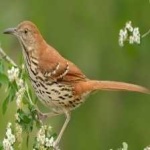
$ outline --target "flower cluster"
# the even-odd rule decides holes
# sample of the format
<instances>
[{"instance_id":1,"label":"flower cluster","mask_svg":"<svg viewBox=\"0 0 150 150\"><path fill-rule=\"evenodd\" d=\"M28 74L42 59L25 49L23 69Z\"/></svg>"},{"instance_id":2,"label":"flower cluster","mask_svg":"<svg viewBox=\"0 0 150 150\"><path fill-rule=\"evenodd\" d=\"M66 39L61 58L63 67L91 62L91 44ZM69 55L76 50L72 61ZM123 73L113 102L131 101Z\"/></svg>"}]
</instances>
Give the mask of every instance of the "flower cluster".
<instances>
[{"instance_id":1,"label":"flower cluster","mask_svg":"<svg viewBox=\"0 0 150 150\"><path fill-rule=\"evenodd\" d=\"M124 46L124 42L127 41L129 41L129 44L135 44L133 43L140 44L141 36L139 30L139 28L137 27L133 28L135 27L132 27L132 22L130 21L128 22L127 22L124 28L120 30L119 35L119 44L121 47Z\"/></svg>"},{"instance_id":2,"label":"flower cluster","mask_svg":"<svg viewBox=\"0 0 150 150\"><path fill-rule=\"evenodd\" d=\"M13 144L14 144L16 140L15 136L12 132L11 125L13 124L9 123L8 123L6 132L6 136L3 141L3 149L6 150L13 150Z\"/></svg>"},{"instance_id":3,"label":"flower cluster","mask_svg":"<svg viewBox=\"0 0 150 150\"><path fill-rule=\"evenodd\" d=\"M23 131L21 126L17 123L15 125L15 134L16 140L19 144L19 146L21 146L22 140L22 131Z\"/></svg>"},{"instance_id":4,"label":"flower cluster","mask_svg":"<svg viewBox=\"0 0 150 150\"><path fill-rule=\"evenodd\" d=\"M146 146L148 147L144 148L144 150L150 150L150 146Z\"/></svg>"},{"instance_id":5,"label":"flower cluster","mask_svg":"<svg viewBox=\"0 0 150 150\"><path fill-rule=\"evenodd\" d=\"M8 77L10 81L11 82L12 82L18 79L19 73L19 69L13 66L12 68L7 71Z\"/></svg>"},{"instance_id":6,"label":"flower cluster","mask_svg":"<svg viewBox=\"0 0 150 150\"><path fill-rule=\"evenodd\" d=\"M16 100L17 108L20 109L22 108L22 99L24 95L26 89L25 88L24 83L22 79L18 79L16 82L19 90L16 92Z\"/></svg>"},{"instance_id":7,"label":"flower cluster","mask_svg":"<svg viewBox=\"0 0 150 150\"><path fill-rule=\"evenodd\" d=\"M48 126L44 125L43 127L42 125L37 134L36 141L35 145L33 150L38 150L40 149L45 150L49 150L49 149L54 147L54 138L51 134L51 126ZM60 150L61 149L55 148L56 150Z\"/></svg>"},{"instance_id":8,"label":"flower cluster","mask_svg":"<svg viewBox=\"0 0 150 150\"><path fill-rule=\"evenodd\" d=\"M22 107L22 100L24 93L26 89L25 88L24 82L19 76L20 72L19 68L12 66L12 68L7 71L8 75L8 77L10 81L11 82L15 81L17 85L18 89L18 91L16 93L16 101L17 107L18 109ZM22 69L24 67L23 65Z\"/></svg>"},{"instance_id":9,"label":"flower cluster","mask_svg":"<svg viewBox=\"0 0 150 150\"><path fill-rule=\"evenodd\" d=\"M8 77L10 81L11 82L15 81L17 85L18 91L16 93L16 101L17 107L18 109L22 108L22 99L26 89L25 88L24 82L19 76L20 72L19 68L13 66L10 70L7 71L8 75ZM22 66L22 70L23 68L25 66Z\"/></svg>"}]
</instances>

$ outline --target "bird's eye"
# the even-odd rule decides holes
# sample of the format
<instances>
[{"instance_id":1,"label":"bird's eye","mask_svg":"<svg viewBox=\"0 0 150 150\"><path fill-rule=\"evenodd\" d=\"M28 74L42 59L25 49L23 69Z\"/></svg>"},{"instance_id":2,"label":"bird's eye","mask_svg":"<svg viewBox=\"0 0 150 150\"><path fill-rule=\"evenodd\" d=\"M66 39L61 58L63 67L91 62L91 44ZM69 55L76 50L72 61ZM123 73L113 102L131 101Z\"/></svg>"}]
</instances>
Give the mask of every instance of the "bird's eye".
<instances>
[{"instance_id":1,"label":"bird's eye","mask_svg":"<svg viewBox=\"0 0 150 150\"><path fill-rule=\"evenodd\" d=\"M24 32L26 35L28 33L28 29L25 29Z\"/></svg>"}]
</instances>

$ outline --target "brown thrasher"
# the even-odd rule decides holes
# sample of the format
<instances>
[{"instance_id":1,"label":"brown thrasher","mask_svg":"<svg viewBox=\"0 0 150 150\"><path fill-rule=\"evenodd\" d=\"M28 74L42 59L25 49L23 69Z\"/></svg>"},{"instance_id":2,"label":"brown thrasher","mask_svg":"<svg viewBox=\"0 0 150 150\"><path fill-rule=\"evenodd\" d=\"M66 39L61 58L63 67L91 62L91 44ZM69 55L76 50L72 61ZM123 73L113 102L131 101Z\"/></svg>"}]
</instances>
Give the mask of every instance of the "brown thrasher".
<instances>
[{"instance_id":1,"label":"brown thrasher","mask_svg":"<svg viewBox=\"0 0 150 150\"><path fill-rule=\"evenodd\" d=\"M103 81L91 80L86 77L81 71L78 67L68 60L64 58L52 47L46 43L38 29L35 24L29 21L24 21L19 24L16 28L9 28L4 31L5 34L11 34L15 35L18 39L22 47L23 54L28 72L34 89L37 96L40 100L43 103L47 106L52 108L52 112L47 115L52 116L63 114L67 115L66 116L66 120L55 142L54 146L58 145L68 123L70 119L71 111L81 105L84 101L86 96L92 92L96 90L123 90L139 92L144 93L150 93L149 90L141 86L136 85L122 82L110 81Z\"/></svg>"}]
</instances>

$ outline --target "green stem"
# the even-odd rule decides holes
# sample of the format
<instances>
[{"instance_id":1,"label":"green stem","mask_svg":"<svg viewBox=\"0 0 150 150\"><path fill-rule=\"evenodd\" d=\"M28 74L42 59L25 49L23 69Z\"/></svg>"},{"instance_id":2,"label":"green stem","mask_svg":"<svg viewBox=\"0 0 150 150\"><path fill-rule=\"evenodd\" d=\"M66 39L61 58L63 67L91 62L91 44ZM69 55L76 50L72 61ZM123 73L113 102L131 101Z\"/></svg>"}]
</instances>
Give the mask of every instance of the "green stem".
<instances>
[{"instance_id":1,"label":"green stem","mask_svg":"<svg viewBox=\"0 0 150 150\"><path fill-rule=\"evenodd\" d=\"M143 38L149 34L150 34L150 28L148 31L141 36Z\"/></svg>"},{"instance_id":2,"label":"green stem","mask_svg":"<svg viewBox=\"0 0 150 150\"><path fill-rule=\"evenodd\" d=\"M29 91L28 85L25 83L25 87L29 101L30 104L33 105L34 105L30 96Z\"/></svg>"},{"instance_id":3,"label":"green stem","mask_svg":"<svg viewBox=\"0 0 150 150\"><path fill-rule=\"evenodd\" d=\"M17 64L7 55L1 47L0 48L0 54L4 60L5 59L9 64L10 62L13 66L17 66Z\"/></svg>"}]
</instances>

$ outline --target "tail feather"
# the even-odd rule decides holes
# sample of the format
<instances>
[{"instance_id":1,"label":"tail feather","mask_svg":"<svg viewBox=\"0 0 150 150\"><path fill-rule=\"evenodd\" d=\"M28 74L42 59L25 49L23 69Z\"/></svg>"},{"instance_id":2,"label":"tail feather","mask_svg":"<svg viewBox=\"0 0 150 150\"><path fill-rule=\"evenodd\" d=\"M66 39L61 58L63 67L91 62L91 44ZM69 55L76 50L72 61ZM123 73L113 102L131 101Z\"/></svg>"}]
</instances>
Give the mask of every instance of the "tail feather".
<instances>
[{"instance_id":1,"label":"tail feather","mask_svg":"<svg viewBox=\"0 0 150 150\"><path fill-rule=\"evenodd\" d=\"M150 90L144 87L137 85L123 82L111 81L90 81L93 82L93 86L95 90L117 90L122 91L120 90L125 91L132 91L137 92L150 94Z\"/></svg>"}]
</instances>

